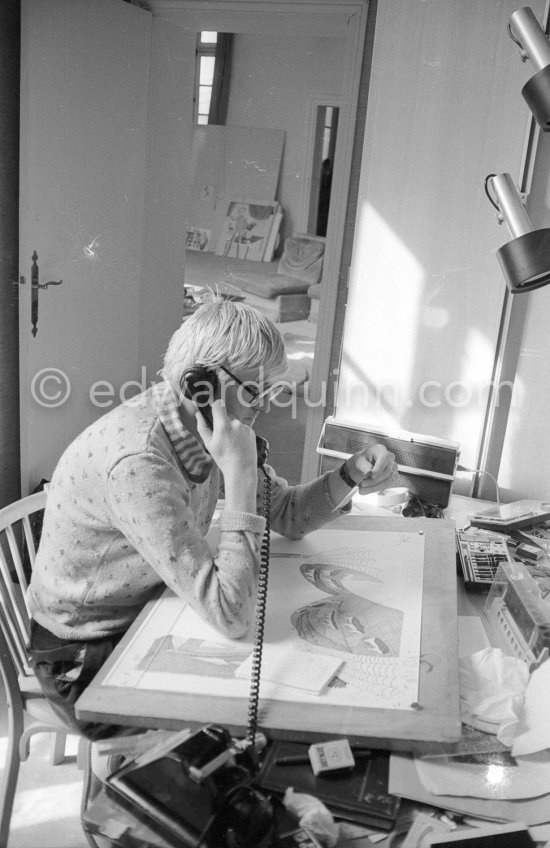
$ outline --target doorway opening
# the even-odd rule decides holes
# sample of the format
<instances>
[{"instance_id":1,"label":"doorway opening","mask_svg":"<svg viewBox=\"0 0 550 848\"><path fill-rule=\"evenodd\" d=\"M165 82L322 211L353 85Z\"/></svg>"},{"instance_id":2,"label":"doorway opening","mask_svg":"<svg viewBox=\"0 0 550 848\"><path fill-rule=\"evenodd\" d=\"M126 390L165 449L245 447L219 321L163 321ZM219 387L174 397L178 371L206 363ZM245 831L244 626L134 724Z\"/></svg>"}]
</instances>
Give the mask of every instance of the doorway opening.
<instances>
[{"instance_id":1,"label":"doorway opening","mask_svg":"<svg viewBox=\"0 0 550 848\"><path fill-rule=\"evenodd\" d=\"M332 179L338 127L339 107L332 105L323 104L317 106L316 110L314 136L311 183L310 203L308 221L308 232L322 237L326 236L332 184Z\"/></svg>"}]
</instances>

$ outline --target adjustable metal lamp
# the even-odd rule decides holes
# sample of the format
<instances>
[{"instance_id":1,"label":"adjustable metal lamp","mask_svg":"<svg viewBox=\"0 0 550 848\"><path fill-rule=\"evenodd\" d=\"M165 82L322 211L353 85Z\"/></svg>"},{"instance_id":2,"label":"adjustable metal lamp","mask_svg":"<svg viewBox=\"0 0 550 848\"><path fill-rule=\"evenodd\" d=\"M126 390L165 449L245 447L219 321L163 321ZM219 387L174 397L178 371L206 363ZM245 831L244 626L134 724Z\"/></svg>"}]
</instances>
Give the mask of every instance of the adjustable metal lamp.
<instances>
[{"instance_id":1,"label":"adjustable metal lamp","mask_svg":"<svg viewBox=\"0 0 550 848\"><path fill-rule=\"evenodd\" d=\"M497 249L497 256L508 287L512 294L530 291L550 283L550 229L546 228L535 230L530 220L519 192L508 172L499 175L491 174L485 179L485 190L488 198L497 211L499 223L505 221L513 240ZM490 192L490 186L494 193L494 198Z\"/></svg>"},{"instance_id":2,"label":"adjustable metal lamp","mask_svg":"<svg viewBox=\"0 0 550 848\"><path fill-rule=\"evenodd\" d=\"M508 31L511 38L519 47L522 61L530 60L536 72L523 87L522 94L539 126L546 132L550 132L550 44L546 35L530 7L525 7L513 13L509 20Z\"/></svg>"}]
</instances>

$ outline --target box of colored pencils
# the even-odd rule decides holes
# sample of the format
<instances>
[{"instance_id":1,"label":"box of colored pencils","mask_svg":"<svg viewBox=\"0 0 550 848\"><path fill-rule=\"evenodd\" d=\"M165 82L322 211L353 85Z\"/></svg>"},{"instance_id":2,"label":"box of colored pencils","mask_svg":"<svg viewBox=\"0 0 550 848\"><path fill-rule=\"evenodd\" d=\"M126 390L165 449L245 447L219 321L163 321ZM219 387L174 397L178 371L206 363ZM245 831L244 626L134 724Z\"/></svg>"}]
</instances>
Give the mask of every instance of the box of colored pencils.
<instances>
[{"instance_id":1,"label":"box of colored pencils","mask_svg":"<svg viewBox=\"0 0 550 848\"><path fill-rule=\"evenodd\" d=\"M465 585L470 588L490 588L499 565L504 562L512 562L505 539L488 534L457 531L457 557Z\"/></svg>"}]
</instances>

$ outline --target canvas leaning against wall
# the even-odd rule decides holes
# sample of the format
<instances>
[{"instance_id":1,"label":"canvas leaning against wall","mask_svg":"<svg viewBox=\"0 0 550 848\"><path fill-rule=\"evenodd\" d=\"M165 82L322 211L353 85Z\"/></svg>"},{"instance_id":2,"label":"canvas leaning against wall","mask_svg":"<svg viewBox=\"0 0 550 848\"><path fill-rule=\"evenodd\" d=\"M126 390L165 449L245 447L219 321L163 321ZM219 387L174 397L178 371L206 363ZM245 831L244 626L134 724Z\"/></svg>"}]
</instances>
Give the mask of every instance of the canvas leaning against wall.
<instances>
[{"instance_id":1,"label":"canvas leaning against wall","mask_svg":"<svg viewBox=\"0 0 550 848\"><path fill-rule=\"evenodd\" d=\"M185 246L187 250L200 251L208 251L211 239L211 231L212 230L198 227L188 227L186 230Z\"/></svg>"},{"instance_id":2,"label":"canvas leaning against wall","mask_svg":"<svg viewBox=\"0 0 550 848\"><path fill-rule=\"evenodd\" d=\"M256 202L235 200L229 202L226 215L216 250L217 255L256 261L271 261L276 242L278 230L282 216L277 202Z\"/></svg>"}]
</instances>

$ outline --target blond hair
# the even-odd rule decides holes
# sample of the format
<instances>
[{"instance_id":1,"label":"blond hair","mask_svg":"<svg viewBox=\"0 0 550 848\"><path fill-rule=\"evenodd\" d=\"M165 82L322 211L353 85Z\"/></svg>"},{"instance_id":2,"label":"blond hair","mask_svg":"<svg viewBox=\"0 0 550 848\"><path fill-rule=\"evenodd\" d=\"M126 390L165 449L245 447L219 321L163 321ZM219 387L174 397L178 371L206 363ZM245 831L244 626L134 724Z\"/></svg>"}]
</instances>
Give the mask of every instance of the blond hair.
<instances>
[{"instance_id":1,"label":"blond hair","mask_svg":"<svg viewBox=\"0 0 550 848\"><path fill-rule=\"evenodd\" d=\"M161 376L170 383L175 391L179 389L183 373L193 365L204 365L208 367L217 367L224 365L236 374L259 369L267 380L274 376L282 376L287 369L288 365L282 337L273 322L253 307L243 302L229 301L210 291L204 301L181 325L171 338L165 356Z\"/></svg>"}]
</instances>

